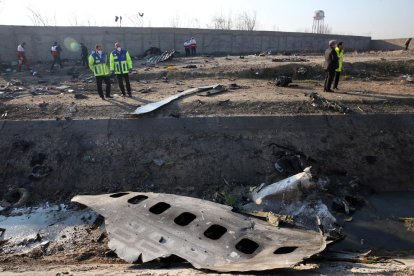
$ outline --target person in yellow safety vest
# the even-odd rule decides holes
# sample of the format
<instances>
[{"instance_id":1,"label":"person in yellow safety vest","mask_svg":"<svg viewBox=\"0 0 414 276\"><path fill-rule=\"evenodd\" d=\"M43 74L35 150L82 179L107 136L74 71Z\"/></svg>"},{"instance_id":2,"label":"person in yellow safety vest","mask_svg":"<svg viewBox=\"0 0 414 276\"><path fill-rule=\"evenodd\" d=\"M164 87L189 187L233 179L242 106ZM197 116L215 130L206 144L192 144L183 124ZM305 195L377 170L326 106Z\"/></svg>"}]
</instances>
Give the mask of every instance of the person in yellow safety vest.
<instances>
[{"instance_id":1,"label":"person in yellow safety vest","mask_svg":"<svg viewBox=\"0 0 414 276\"><path fill-rule=\"evenodd\" d=\"M96 79L98 92L99 96L104 100L105 100L102 87L102 83L105 82L106 86L106 98L113 98L110 94L111 90L110 74L109 67L109 59L107 55L103 50L103 47L100 45L96 45L95 49L89 57L88 62L90 70L93 72Z\"/></svg>"},{"instance_id":2,"label":"person in yellow safety vest","mask_svg":"<svg viewBox=\"0 0 414 276\"><path fill-rule=\"evenodd\" d=\"M338 56L339 61L339 65L335 73L335 80L333 89L337 89L338 91L338 86L341 73L342 72L343 62L344 53L343 42L339 42L335 50Z\"/></svg>"},{"instance_id":3,"label":"person in yellow safety vest","mask_svg":"<svg viewBox=\"0 0 414 276\"><path fill-rule=\"evenodd\" d=\"M110 67L111 73L116 75L118 81L119 87L124 97L126 96L125 91L123 80L125 80L127 92L129 97L132 97L131 87L130 84L129 75L128 75L132 68L132 61L130 55L128 51L121 48L121 44L117 41L115 44L115 50L113 50L110 56Z\"/></svg>"}]
</instances>

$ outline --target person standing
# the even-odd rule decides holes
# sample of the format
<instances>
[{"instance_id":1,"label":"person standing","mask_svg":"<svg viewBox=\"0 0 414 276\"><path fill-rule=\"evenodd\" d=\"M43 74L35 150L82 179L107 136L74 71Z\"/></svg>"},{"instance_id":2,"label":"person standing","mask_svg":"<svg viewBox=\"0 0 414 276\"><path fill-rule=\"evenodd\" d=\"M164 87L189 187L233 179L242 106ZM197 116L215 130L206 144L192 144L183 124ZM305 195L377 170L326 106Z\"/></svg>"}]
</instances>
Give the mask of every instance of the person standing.
<instances>
[{"instance_id":1,"label":"person standing","mask_svg":"<svg viewBox=\"0 0 414 276\"><path fill-rule=\"evenodd\" d=\"M190 43L191 55L195 56L196 55L197 43L195 38L193 36L190 40Z\"/></svg>"},{"instance_id":2,"label":"person standing","mask_svg":"<svg viewBox=\"0 0 414 276\"><path fill-rule=\"evenodd\" d=\"M18 45L17 49L18 65L18 72L21 72L22 66L24 63L26 66L26 70L29 71L30 69L29 63L28 63L26 55L25 50L26 43L24 42L19 45Z\"/></svg>"},{"instance_id":3,"label":"person standing","mask_svg":"<svg viewBox=\"0 0 414 276\"><path fill-rule=\"evenodd\" d=\"M339 42L336 47L335 50L337 54L338 58L338 67L336 70L335 75L335 79L333 89L338 89L339 79L340 81L340 76L342 71L344 54L343 42Z\"/></svg>"},{"instance_id":4,"label":"person standing","mask_svg":"<svg viewBox=\"0 0 414 276\"><path fill-rule=\"evenodd\" d=\"M88 67L88 50L86 46L82 43L80 43L81 49L81 54L82 66L84 66Z\"/></svg>"},{"instance_id":5,"label":"person standing","mask_svg":"<svg viewBox=\"0 0 414 276\"><path fill-rule=\"evenodd\" d=\"M88 63L91 71L93 72L96 79L98 93L102 100L105 100L102 87L104 81L106 85L106 98L113 98L110 94L111 90L111 84L109 74L110 76L109 65L109 59L107 55L103 50L103 47L100 45L96 45L95 49L89 57Z\"/></svg>"},{"instance_id":6,"label":"person standing","mask_svg":"<svg viewBox=\"0 0 414 276\"><path fill-rule=\"evenodd\" d=\"M130 55L128 51L122 48L120 43L116 41L115 46L115 50L113 50L110 56L110 67L111 73L113 73L117 76L118 84L123 96L126 96L125 91L123 80L125 80L126 87L129 97L132 97L132 95L129 77L129 73L132 68L132 61Z\"/></svg>"},{"instance_id":7,"label":"person standing","mask_svg":"<svg viewBox=\"0 0 414 276\"><path fill-rule=\"evenodd\" d=\"M330 42L329 40L329 47L325 52L325 58L324 69L326 74L325 79L324 92L333 92L335 91L331 90L332 83L334 79L336 70L338 67L338 55L337 55L335 50L336 46L336 42L335 40L331 40Z\"/></svg>"},{"instance_id":8,"label":"person standing","mask_svg":"<svg viewBox=\"0 0 414 276\"><path fill-rule=\"evenodd\" d=\"M61 70L63 67L61 59L61 55L62 49L60 45L56 42L54 42L51 48L51 54L53 58L53 63L52 61L51 69L49 70L53 71L54 70L54 66L57 62L58 65L59 63Z\"/></svg>"},{"instance_id":9,"label":"person standing","mask_svg":"<svg viewBox=\"0 0 414 276\"><path fill-rule=\"evenodd\" d=\"M191 54L190 50L191 44L190 40L186 40L184 43L185 53L186 57L190 56Z\"/></svg>"}]
</instances>

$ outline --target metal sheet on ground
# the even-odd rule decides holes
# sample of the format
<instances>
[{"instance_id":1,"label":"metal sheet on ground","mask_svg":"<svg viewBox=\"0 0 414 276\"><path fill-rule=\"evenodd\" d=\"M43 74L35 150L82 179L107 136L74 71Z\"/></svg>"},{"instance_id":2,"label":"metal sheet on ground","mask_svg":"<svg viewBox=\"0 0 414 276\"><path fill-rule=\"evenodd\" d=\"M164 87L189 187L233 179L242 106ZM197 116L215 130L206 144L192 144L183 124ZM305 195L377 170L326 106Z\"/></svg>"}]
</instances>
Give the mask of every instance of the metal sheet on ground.
<instances>
[{"instance_id":1,"label":"metal sheet on ground","mask_svg":"<svg viewBox=\"0 0 414 276\"><path fill-rule=\"evenodd\" d=\"M213 89L218 85L211 85L213 86L209 86L194 88L184 91L180 93L167 98L157 102L148 104L140 107L135 110L131 115L137 115L149 113L173 101L184 96L207 90Z\"/></svg>"},{"instance_id":2,"label":"metal sheet on ground","mask_svg":"<svg viewBox=\"0 0 414 276\"><path fill-rule=\"evenodd\" d=\"M119 257L129 262L140 260L147 262L160 257L175 255L188 260L194 267L224 272L237 271L257 271L281 268L291 267L305 259L324 250L326 246L326 239L319 233L297 229L288 229L274 227L263 221L233 212L231 207L199 199L167 194L141 193L124 193L93 196L77 196L71 200L88 206L105 217L106 228L110 239L109 247L117 253Z\"/></svg>"},{"instance_id":3,"label":"metal sheet on ground","mask_svg":"<svg viewBox=\"0 0 414 276\"><path fill-rule=\"evenodd\" d=\"M156 63L167 61L172 58L175 53L175 50L169 50L167 51L166 51L160 55L153 56L147 59L146 62L150 64L158 64Z\"/></svg>"}]
</instances>

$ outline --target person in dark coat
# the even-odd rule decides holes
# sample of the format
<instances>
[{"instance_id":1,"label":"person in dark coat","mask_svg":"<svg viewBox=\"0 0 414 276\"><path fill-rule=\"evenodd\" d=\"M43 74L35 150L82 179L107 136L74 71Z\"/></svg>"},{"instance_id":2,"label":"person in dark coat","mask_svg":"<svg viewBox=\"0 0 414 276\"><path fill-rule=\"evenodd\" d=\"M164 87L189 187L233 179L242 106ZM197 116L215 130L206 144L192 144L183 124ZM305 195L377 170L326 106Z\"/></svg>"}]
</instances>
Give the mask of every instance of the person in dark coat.
<instances>
[{"instance_id":1,"label":"person in dark coat","mask_svg":"<svg viewBox=\"0 0 414 276\"><path fill-rule=\"evenodd\" d=\"M89 66L88 61L89 54L88 51L87 47L82 43L80 43L81 49L81 54L82 66L88 67Z\"/></svg>"},{"instance_id":2,"label":"person in dark coat","mask_svg":"<svg viewBox=\"0 0 414 276\"><path fill-rule=\"evenodd\" d=\"M324 89L324 92L333 92L335 91L331 90L332 85L335 75L335 73L339 66L339 59L335 49L337 44L335 40L331 40L329 43L329 47L325 52L325 58L324 69L326 73Z\"/></svg>"}]
</instances>

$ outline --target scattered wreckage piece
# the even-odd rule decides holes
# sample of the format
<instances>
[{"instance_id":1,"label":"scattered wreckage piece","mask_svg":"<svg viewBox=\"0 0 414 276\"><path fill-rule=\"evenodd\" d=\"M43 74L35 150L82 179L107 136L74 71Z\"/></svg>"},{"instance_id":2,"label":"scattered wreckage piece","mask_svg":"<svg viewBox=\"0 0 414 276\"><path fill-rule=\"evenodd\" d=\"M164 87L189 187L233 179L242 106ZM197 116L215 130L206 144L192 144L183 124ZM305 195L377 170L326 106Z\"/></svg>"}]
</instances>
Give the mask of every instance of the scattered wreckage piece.
<instances>
[{"instance_id":1,"label":"scattered wreckage piece","mask_svg":"<svg viewBox=\"0 0 414 276\"><path fill-rule=\"evenodd\" d=\"M304 58L296 57L290 57L286 58L274 58L273 57L272 62L309 62L309 60Z\"/></svg>"},{"instance_id":2,"label":"scattered wreckage piece","mask_svg":"<svg viewBox=\"0 0 414 276\"><path fill-rule=\"evenodd\" d=\"M290 77L284 76L280 76L275 79L275 82L276 86L281 87L288 87L292 82L292 78Z\"/></svg>"},{"instance_id":3,"label":"scattered wreckage piece","mask_svg":"<svg viewBox=\"0 0 414 276\"><path fill-rule=\"evenodd\" d=\"M71 87L67 85L62 85L55 88L55 89L60 91L63 92L66 90L67 90Z\"/></svg>"},{"instance_id":4,"label":"scattered wreckage piece","mask_svg":"<svg viewBox=\"0 0 414 276\"><path fill-rule=\"evenodd\" d=\"M164 52L160 55L153 56L146 59L146 63L149 64L156 64L158 63L167 61L173 58L174 53L175 55L175 50L169 50Z\"/></svg>"},{"instance_id":5,"label":"scattered wreckage piece","mask_svg":"<svg viewBox=\"0 0 414 276\"><path fill-rule=\"evenodd\" d=\"M213 89L205 91L197 95L200 96L206 97L210 96L215 95L228 91L228 90L225 86L221 85L218 85L213 88Z\"/></svg>"},{"instance_id":6,"label":"scattered wreckage piece","mask_svg":"<svg viewBox=\"0 0 414 276\"><path fill-rule=\"evenodd\" d=\"M401 79L407 82L408 83L413 83L413 79L410 75L406 74L406 75L401 76Z\"/></svg>"},{"instance_id":7,"label":"scattered wreckage piece","mask_svg":"<svg viewBox=\"0 0 414 276\"><path fill-rule=\"evenodd\" d=\"M138 91L138 92L143 93L149 93L154 91L152 87L150 86L143 88L139 90Z\"/></svg>"},{"instance_id":8,"label":"scattered wreckage piece","mask_svg":"<svg viewBox=\"0 0 414 276\"><path fill-rule=\"evenodd\" d=\"M147 104L136 109L131 115L137 115L149 113L173 101L184 96L185 96L199 92L210 90L215 88L219 85L211 85L213 86L209 86L194 88L187 90L175 95L169 97L163 100L156 102L148 104Z\"/></svg>"},{"instance_id":9,"label":"scattered wreckage piece","mask_svg":"<svg viewBox=\"0 0 414 276\"><path fill-rule=\"evenodd\" d=\"M229 85L229 89L232 90L236 90L244 88L236 83L232 83Z\"/></svg>"},{"instance_id":10,"label":"scattered wreckage piece","mask_svg":"<svg viewBox=\"0 0 414 276\"><path fill-rule=\"evenodd\" d=\"M308 96L310 97L312 106L326 110L330 110L335 111L346 114L351 112L353 111L349 108L344 106L338 103L329 101L315 92L313 92Z\"/></svg>"},{"instance_id":11,"label":"scattered wreckage piece","mask_svg":"<svg viewBox=\"0 0 414 276\"><path fill-rule=\"evenodd\" d=\"M33 87L32 89L31 87L30 93L33 95L44 95L48 93L49 91L47 87Z\"/></svg>"},{"instance_id":12,"label":"scattered wreckage piece","mask_svg":"<svg viewBox=\"0 0 414 276\"><path fill-rule=\"evenodd\" d=\"M0 228L0 241L4 240L4 235L6 231L6 229L2 228Z\"/></svg>"},{"instance_id":13,"label":"scattered wreckage piece","mask_svg":"<svg viewBox=\"0 0 414 276\"><path fill-rule=\"evenodd\" d=\"M326 246L326 240L320 233L299 229L274 227L264 221L233 212L231 207L199 199L181 196L164 194L126 192L122 193L93 196L75 196L72 201L88 206L104 217L109 239L108 246L121 258L129 262L141 261L145 263L160 257L166 257L172 255L178 256L187 260L196 268L213 270L222 272L241 271L258 271L291 267L305 259L324 250Z\"/></svg>"},{"instance_id":14,"label":"scattered wreckage piece","mask_svg":"<svg viewBox=\"0 0 414 276\"><path fill-rule=\"evenodd\" d=\"M1 247L9 241L6 239L4 239L5 234L6 230L5 228L0 228L0 247Z\"/></svg>"},{"instance_id":15,"label":"scattered wreckage piece","mask_svg":"<svg viewBox=\"0 0 414 276\"><path fill-rule=\"evenodd\" d=\"M320 258L324 260L335 261L343 262L360 263L366 263L375 261L375 257L371 257L370 254L371 254L371 250L369 250L369 251L361 253L352 252L340 251L326 251Z\"/></svg>"},{"instance_id":16,"label":"scattered wreckage piece","mask_svg":"<svg viewBox=\"0 0 414 276\"><path fill-rule=\"evenodd\" d=\"M276 197L285 200L287 200L292 197L296 198L300 195L299 191L313 187L314 187L315 183L311 181L312 176L310 171L311 167L307 167L303 172L282 180L278 182L268 185L263 184L253 188L250 195L252 200L257 204L260 205L266 197Z\"/></svg>"},{"instance_id":17,"label":"scattered wreckage piece","mask_svg":"<svg viewBox=\"0 0 414 276\"><path fill-rule=\"evenodd\" d=\"M241 212L245 214L250 215L254 217L263 218L271 225L278 227L281 222L283 222L294 225L294 220L293 216L277 214L272 212L256 211L247 211L242 209Z\"/></svg>"},{"instance_id":18,"label":"scattered wreckage piece","mask_svg":"<svg viewBox=\"0 0 414 276\"><path fill-rule=\"evenodd\" d=\"M22 87L21 88L22 82L17 80L16 80L12 80L9 82L4 86L0 86L0 92L8 92L12 93L26 90L26 88Z\"/></svg>"},{"instance_id":19,"label":"scattered wreckage piece","mask_svg":"<svg viewBox=\"0 0 414 276\"><path fill-rule=\"evenodd\" d=\"M14 97L12 93L5 93L0 91L0 99L14 99Z\"/></svg>"},{"instance_id":20,"label":"scattered wreckage piece","mask_svg":"<svg viewBox=\"0 0 414 276\"><path fill-rule=\"evenodd\" d=\"M407 230L413 232L414 232L414 218L412 217L408 217L410 218L399 218L399 221L403 222L405 225Z\"/></svg>"}]
</instances>

